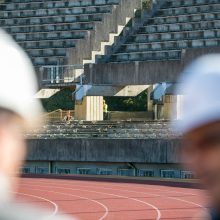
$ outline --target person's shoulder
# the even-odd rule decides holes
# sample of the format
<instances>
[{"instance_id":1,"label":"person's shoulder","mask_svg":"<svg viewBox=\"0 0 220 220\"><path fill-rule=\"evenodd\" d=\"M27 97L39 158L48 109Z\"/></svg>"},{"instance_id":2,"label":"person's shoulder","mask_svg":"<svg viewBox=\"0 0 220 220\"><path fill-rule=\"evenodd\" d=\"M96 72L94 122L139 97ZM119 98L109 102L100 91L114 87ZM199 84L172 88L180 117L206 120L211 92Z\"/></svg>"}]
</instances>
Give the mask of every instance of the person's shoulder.
<instances>
[{"instance_id":1,"label":"person's shoulder","mask_svg":"<svg viewBox=\"0 0 220 220\"><path fill-rule=\"evenodd\" d=\"M69 220L71 219L63 215L61 215L55 212L49 213L40 209L34 208L30 206L26 205L12 204L6 204L8 205L4 205L0 206L0 220Z\"/></svg>"}]
</instances>

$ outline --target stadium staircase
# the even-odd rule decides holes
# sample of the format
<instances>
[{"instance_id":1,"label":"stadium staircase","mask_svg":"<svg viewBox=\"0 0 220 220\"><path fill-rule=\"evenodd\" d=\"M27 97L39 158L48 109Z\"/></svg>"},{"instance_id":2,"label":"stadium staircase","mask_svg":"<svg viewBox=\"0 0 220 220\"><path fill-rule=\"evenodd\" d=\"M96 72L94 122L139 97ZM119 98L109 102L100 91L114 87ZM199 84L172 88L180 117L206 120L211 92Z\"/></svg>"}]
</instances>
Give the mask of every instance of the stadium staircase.
<instances>
[{"instance_id":1,"label":"stadium staircase","mask_svg":"<svg viewBox=\"0 0 220 220\"><path fill-rule=\"evenodd\" d=\"M94 62L95 53L102 54L105 46L113 43L114 37L118 35L130 18L134 16L135 9L139 9L141 6L140 0L134 0L130 1L124 0L73 0L69 1L65 0L6 0L4 3L0 2L0 26L10 33L17 42L24 48L31 58L36 67L40 67L46 65L76 65L80 66L89 62Z\"/></svg>"},{"instance_id":2,"label":"stadium staircase","mask_svg":"<svg viewBox=\"0 0 220 220\"><path fill-rule=\"evenodd\" d=\"M161 6L152 16L145 19L143 25L133 32L131 30L129 36L121 36L115 43L113 48L117 48L117 50L109 48L107 51L107 56L98 57L97 62L102 63L123 63L135 61L144 61L179 60L184 56L186 49L213 47L218 47L220 44L220 0L165 0ZM131 28L135 29L136 24Z\"/></svg>"},{"instance_id":3,"label":"stadium staircase","mask_svg":"<svg viewBox=\"0 0 220 220\"><path fill-rule=\"evenodd\" d=\"M167 139L172 138L176 136L172 130L170 125L168 121L148 121L144 122L124 121L104 121L100 122L78 121L72 121L70 122L52 122L45 125L43 129L35 130L34 133L27 134L26 137L32 139L59 139L72 138L70 139L79 138L107 138L111 139L113 138L118 139L122 138L139 139L137 138L146 139L157 139L155 138Z\"/></svg>"}]
</instances>

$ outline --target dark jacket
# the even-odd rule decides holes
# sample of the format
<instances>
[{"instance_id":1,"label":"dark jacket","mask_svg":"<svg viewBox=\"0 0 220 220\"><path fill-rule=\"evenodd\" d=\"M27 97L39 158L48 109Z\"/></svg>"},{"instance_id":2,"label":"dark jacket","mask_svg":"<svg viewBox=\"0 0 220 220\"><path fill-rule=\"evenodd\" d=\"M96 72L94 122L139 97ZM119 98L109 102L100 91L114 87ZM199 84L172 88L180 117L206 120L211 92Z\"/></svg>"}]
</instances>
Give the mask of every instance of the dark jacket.
<instances>
[{"instance_id":1,"label":"dark jacket","mask_svg":"<svg viewBox=\"0 0 220 220\"><path fill-rule=\"evenodd\" d=\"M211 216L211 220L220 220L220 214L213 210L210 212Z\"/></svg>"}]
</instances>

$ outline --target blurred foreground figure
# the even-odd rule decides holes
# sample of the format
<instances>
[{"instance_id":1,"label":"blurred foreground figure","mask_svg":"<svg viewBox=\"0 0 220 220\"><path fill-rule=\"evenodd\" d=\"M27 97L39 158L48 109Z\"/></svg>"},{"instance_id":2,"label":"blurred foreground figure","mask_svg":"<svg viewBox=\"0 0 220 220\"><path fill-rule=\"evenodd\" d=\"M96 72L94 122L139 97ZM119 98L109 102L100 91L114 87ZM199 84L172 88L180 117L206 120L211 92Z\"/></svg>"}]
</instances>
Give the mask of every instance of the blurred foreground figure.
<instances>
[{"instance_id":1,"label":"blurred foreground figure","mask_svg":"<svg viewBox=\"0 0 220 220\"><path fill-rule=\"evenodd\" d=\"M183 160L196 175L200 179L202 184L206 187L211 197L211 203L210 217L202 217L199 219L205 219L220 220L220 55L215 54L202 57L197 60L186 69L180 79L181 86L177 89L177 94L183 94L185 95L182 112L182 120L178 121L176 128L183 133Z\"/></svg>"},{"instance_id":2,"label":"blurred foreground figure","mask_svg":"<svg viewBox=\"0 0 220 220\"><path fill-rule=\"evenodd\" d=\"M37 90L37 84L34 71L30 61L26 55L6 33L0 30L0 220L41 220L45 219L58 220L64 218L55 217L29 207L20 207L12 202L13 193L16 189L18 179L16 176L19 172L19 170L25 157L26 145L23 135L25 130L37 125L37 121L40 117L41 111L41 105L37 100L33 100L33 97Z\"/></svg>"}]
</instances>

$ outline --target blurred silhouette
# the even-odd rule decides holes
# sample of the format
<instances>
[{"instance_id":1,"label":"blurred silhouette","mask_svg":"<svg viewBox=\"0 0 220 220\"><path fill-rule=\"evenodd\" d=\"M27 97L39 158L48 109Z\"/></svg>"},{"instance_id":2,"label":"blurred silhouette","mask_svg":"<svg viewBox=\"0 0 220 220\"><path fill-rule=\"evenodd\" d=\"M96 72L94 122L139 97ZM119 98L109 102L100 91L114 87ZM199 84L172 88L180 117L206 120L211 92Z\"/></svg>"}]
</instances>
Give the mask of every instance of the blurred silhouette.
<instances>
[{"instance_id":1,"label":"blurred silhouette","mask_svg":"<svg viewBox=\"0 0 220 220\"><path fill-rule=\"evenodd\" d=\"M204 216L196 219L209 219L216 220L220 219L220 55L215 54L202 57L193 62L183 73L179 81L180 83L177 89L177 94L184 94L182 114L182 120L175 122L176 126L175 128L183 134L183 161L195 174L206 188L211 197L211 208L209 212L210 217Z\"/></svg>"},{"instance_id":2,"label":"blurred silhouette","mask_svg":"<svg viewBox=\"0 0 220 220\"><path fill-rule=\"evenodd\" d=\"M105 100L103 100L103 116L104 120L108 120L108 106Z\"/></svg>"},{"instance_id":3,"label":"blurred silhouette","mask_svg":"<svg viewBox=\"0 0 220 220\"><path fill-rule=\"evenodd\" d=\"M44 219L61 220L66 218L55 216L51 216L37 209L25 206L19 207L13 200L13 191L15 191L18 184L18 174L24 159L25 159L26 143L24 139L23 132L28 129L37 126L40 122L41 106L39 101L32 99L37 90L37 81L35 77L35 73L31 63L27 56L13 40L4 31L0 30L0 220L30 220L34 219L39 220Z\"/></svg>"}]
</instances>

